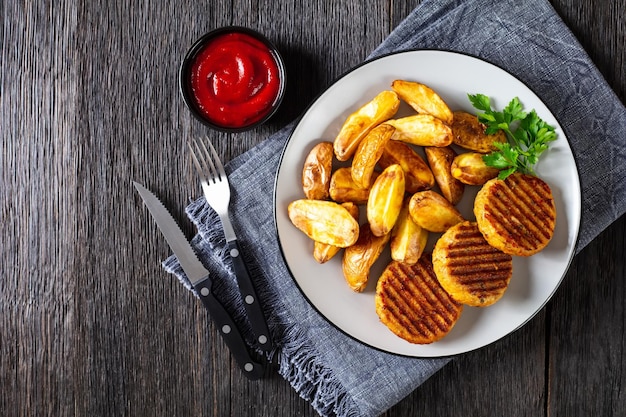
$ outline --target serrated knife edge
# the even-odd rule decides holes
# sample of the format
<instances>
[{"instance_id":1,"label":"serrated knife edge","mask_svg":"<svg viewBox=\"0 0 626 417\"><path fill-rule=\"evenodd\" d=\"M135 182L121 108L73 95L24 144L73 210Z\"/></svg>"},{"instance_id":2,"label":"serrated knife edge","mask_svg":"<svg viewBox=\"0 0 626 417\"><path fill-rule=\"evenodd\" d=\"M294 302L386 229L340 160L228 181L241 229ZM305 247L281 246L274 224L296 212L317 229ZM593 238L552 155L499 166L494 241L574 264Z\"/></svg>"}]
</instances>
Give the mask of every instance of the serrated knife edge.
<instances>
[{"instance_id":1,"label":"serrated knife edge","mask_svg":"<svg viewBox=\"0 0 626 417\"><path fill-rule=\"evenodd\" d=\"M201 280L207 277L209 273L206 268L202 265L191 245L181 230L179 225L168 210L159 199L149 190L133 180L133 184L139 193L145 205L152 215L152 216L178 260L191 283L194 287Z\"/></svg>"}]
</instances>

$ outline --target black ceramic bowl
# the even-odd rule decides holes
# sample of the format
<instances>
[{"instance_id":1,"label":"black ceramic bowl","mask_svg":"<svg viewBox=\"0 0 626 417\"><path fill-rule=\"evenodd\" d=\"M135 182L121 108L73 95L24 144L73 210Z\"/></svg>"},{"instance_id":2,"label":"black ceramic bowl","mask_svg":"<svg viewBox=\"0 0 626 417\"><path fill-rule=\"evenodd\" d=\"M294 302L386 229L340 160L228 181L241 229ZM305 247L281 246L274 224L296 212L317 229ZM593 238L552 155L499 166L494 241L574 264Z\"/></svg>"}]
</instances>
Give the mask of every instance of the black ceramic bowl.
<instances>
[{"instance_id":1,"label":"black ceramic bowl","mask_svg":"<svg viewBox=\"0 0 626 417\"><path fill-rule=\"evenodd\" d=\"M252 29L236 26L230 26L214 30L199 38L189 49L182 62L179 73L179 84L181 93L186 104L193 116L206 125L214 129L227 132L236 132L249 130L266 122L278 109L285 93L286 77L284 62L276 47L263 35ZM246 108L246 104L234 105L232 101L234 95L238 97L241 88L249 88L250 97L255 99L249 101L258 107L255 111L250 107ZM251 81L243 76L249 76L243 71L252 68L257 72L258 77ZM233 60L233 56L243 54L243 59L236 58L236 62L225 64L221 61ZM215 71L205 69L214 66L227 65ZM250 50L247 44L238 44L237 39L255 46ZM216 102L215 97L225 98L229 100ZM257 52L264 58L260 62L257 58ZM212 78L219 72L221 79ZM246 51L252 51L253 55L246 56ZM266 94L261 101L260 93ZM264 63L267 72L263 73ZM264 82L265 87L258 87ZM261 88L268 88L265 92ZM255 113L248 117L250 112Z\"/></svg>"}]
</instances>

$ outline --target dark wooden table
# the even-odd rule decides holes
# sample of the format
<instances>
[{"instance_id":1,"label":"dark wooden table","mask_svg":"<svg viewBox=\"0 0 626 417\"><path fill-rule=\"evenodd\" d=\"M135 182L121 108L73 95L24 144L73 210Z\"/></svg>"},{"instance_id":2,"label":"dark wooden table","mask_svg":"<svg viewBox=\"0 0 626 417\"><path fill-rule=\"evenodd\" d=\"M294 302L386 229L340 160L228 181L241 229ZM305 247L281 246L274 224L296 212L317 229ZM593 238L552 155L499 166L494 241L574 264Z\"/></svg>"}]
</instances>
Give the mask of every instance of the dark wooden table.
<instances>
[{"instance_id":1,"label":"dark wooden table","mask_svg":"<svg viewBox=\"0 0 626 417\"><path fill-rule=\"evenodd\" d=\"M284 105L268 125L240 135L211 134L222 157L228 160L252 147L299 115L318 93L345 71L362 61L420 1L228 1L0 1L1 88L0 93L0 207L0 415L103 416L313 416L317 413L279 376L252 383L242 377L200 303L159 265L170 251L144 210L130 183L136 178L157 192L182 220L184 204L201 192L181 138L207 132L185 109L176 88L179 60L191 42L209 29L233 23L258 28L276 42L286 58L290 82ZM389 416L626 416L625 309L626 222L623 216L576 257L563 283L549 304L525 327L493 345L458 358L384 415ZM626 1L551 0L622 101L626 101ZM190 237L194 229L187 220L184 229Z\"/></svg>"}]
</instances>

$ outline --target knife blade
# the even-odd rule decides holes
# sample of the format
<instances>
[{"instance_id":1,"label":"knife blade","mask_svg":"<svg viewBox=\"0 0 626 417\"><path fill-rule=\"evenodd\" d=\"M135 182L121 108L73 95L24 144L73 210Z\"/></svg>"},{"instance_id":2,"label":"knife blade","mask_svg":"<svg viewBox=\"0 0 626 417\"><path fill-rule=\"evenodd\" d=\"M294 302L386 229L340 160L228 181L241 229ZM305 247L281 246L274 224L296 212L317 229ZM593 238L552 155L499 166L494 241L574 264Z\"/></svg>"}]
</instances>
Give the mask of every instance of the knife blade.
<instances>
[{"instance_id":1,"label":"knife blade","mask_svg":"<svg viewBox=\"0 0 626 417\"><path fill-rule=\"evenodd\" d=\"M191 245L181 230L178 224L162 202L149 190L133 180L134 185L146 206L179 262L193 287L200 297L205 307L216 324L220 333L245 376L253 380L259 379L264 373L264 366L253 358L239 330L231 316L222 304L213 294L211 290L212 284L210 273L201 263Z\"/></svg>"}]
</instances>

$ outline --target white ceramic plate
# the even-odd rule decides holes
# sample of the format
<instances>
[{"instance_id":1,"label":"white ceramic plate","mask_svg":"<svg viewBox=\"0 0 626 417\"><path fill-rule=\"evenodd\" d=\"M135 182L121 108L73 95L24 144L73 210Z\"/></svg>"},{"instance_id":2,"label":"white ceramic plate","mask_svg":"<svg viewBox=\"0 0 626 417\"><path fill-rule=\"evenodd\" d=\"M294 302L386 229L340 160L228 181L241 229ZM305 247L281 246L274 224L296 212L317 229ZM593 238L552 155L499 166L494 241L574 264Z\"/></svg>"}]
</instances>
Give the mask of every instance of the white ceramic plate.
<instances>
[{"instance_id":1,"label":"white ceramic plate","mask_svg":"<svg viewBox=\"0 0 626 417\"><path fill-rule=\"evenodd\" d=\"M331 323L348 335L374 348L395 354L417 357L442 357L470 351L494 342L522 326L542 308L557 289L571 262L578 233L581 210L579 178L572 153L563 131L550 111L527 86L502 69L479 59L458 53L433 50L421 50L392 54L364 64L346 74L323 93L309 108L298 123L284 149L275 185L275 217L278 236L284 258L296 283L310 303ZM288 217L287 206L291 201L302 198L301 175L304 159L312 146L322 140L332 141L349 115L384 89L390 89L391 82L396 79L414 80L429 85L454 109L474 112L466 93L480 93L491 96L493 108L502 109L515 96L519 97L526 110L535 109L542 118L556 127L558 138L543 155L537 167L537 174L551 186L556 201L557 219L554 238L543 251L529 258L514 257L512 280L504 296L494 305L484 308L465 307L460 319L450 333L440 341L427 345L411 344L398 337L380 322L375 310L374 300L376 279L389 259L388 251L383 254L371 272L369 284L363 293L354 293L345 283L341 269L341 255L320 266L312 257L313 244L305 235L293 226ZM473 220L472 205L478 187L468 187L459 208L467 219ZM411 113L407 105L402 105L398 115Z\"/></svg>"}]
</instances>

